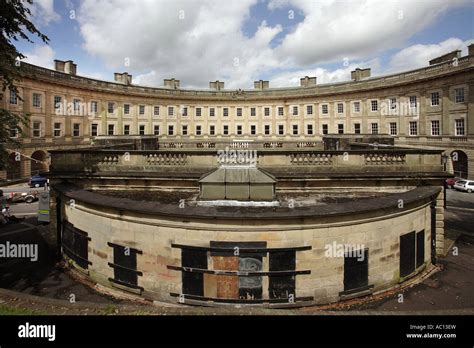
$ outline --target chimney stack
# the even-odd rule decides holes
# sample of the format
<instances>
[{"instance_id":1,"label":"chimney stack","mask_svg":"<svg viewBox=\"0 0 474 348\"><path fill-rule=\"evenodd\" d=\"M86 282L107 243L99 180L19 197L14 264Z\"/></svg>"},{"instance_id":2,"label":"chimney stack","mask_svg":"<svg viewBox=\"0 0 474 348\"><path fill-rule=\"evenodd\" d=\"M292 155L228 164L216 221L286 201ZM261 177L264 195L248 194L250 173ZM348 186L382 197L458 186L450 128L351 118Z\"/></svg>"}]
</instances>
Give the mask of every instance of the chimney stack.
<instances>
[{"instance_id":1,"label":"chimney stack","mask_svg":"<svg viewBox=\"0 0 474 348\"><path fill-rule=\"evenodd\" d=\"M55 66L55 70L61 72L72 75L76 75L77 69L77 65L73 63L73 61L72 60L64 61L58 60L54 60Z\"/></svg>"},{"instance_id":2,"label":"chimney stack","mask_svg":"<svg viewBox=\"0 0 474 348\"><path fill-rule=\"evenodd\" d=\"M114 80L119 83L121 83L125 85L131 85L132 83L132 75L129 75L128 72L123 72L125 73L114 73Z\"/></svg>"},{"instance_id":3,"label":"chimney stack","mask_svg":"<svg viewBox=\"0 0 474 348\"><path fill-rule=\"evenodd\" d=\"M164 86L167 87L174 89L178 89L180 86L180 80L176 80L175 78L170 78L172 79L164 79Z\"/></svg>"},{"instance_id":4,"label":"chimney stack","mask_svg":"<svg viewBox=\"0 0 474 348\"><path fill-rule=\"evenodd\" d=\"M219 90L224 89L224 82L222 82L218 80L214 81L209 82L209 88L212 89Z\"/></svg>"},{"instance_id":5,"label":"chimney stack","mask_svg":"<svg viewBox=\"0 0 474 348\"><path fill-rule=\"evenodd\" d=\"M257 89L263 90L264 89L268 89L269 87L269 81L260 80L258 81L254 81L254 88Z\"/></svg>"},{"instance_id":6,"label":"chimney stack","mask_svg":"<svg viewBox=\"0 0 474 348\"><path fill-rule=\"evenodd\" d=\"M305 77L300 79L300 86L303 87L308 87L313 86L317 84L317 77L311 77L305 76Z\"/></svg>"},{"instance_id":7,"label":"chimney stack","mask_svg":"<svg viewBox=\"0 0 474 348\"><path fill-rule=\"evenodd\" d=\"M356 68L356 70L352 71L351 72L351 79L355 81L359 81L363 79L368 78L371 76L371 68L359 69L361 68Z\"/></svg>"}]
</instances>

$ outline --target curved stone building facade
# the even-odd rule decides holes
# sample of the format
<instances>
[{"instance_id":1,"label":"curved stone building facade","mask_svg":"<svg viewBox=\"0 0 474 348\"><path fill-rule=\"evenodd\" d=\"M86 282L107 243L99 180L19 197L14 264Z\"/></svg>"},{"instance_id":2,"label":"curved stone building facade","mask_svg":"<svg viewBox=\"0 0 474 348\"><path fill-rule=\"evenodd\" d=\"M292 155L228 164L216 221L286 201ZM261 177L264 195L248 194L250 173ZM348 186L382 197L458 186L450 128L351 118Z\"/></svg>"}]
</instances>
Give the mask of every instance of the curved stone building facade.
<instances>
[{"instance_id":1,"label":"curved stone building facade","mask_svg":"<svg viewBox=\"0 0 474 348\"><path fill-rule=\"evenodd\" d=\"M23 149L12 149L11 166L6 170L0 171L0 177L14 179L47 169L49 164L49 150L90 146L96 137L107 135L157 135L161 141L178 140L218 141L223 139L289 141L320 141L323 134L389 134L395 138L397 144L441 148L453 157L455 175L472 178L474 171L474 123L472 119L474 112L474 45L469 45L469 56L445 55L445 59L431 61L431 65L420 69L377 77L370 77L370 69L356 69L352 75L352 81L330 84L318 84L315 77L301 78L301 87L287 88L270 88L269 81L256 81L253 90L226 90L222 81L211 82L208 90L192 90L180 88L180 81L173 79L165 80L165 88L155 88L133 85L131 76L126 73L115 75L115 82L106 82L78 76L74 62L55 61L55 71L22 62L23 79L18 83L21 99L9 92L2 101L2 107L30 114L30 124L24 128Z\"/></svg>"}]
</instances>

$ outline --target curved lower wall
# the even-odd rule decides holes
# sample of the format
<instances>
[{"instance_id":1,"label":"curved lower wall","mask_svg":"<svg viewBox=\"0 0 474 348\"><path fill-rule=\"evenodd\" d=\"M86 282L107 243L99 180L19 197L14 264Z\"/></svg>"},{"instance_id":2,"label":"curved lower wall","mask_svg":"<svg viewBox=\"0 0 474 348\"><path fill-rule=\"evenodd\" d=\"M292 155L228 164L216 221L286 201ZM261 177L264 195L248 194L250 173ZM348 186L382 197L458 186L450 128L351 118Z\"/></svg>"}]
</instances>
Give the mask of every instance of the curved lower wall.
<instances>
[{"instance_id":1,"label":"curved lower wall","mask_svg":"<svg viewBox=\"0 0 474 348\"><path fill-rule=\"evenodd\" d=\"M91 279L107 287L113 286L134 292L143 297L159 301L189 303L195 300L219 303L234 302L254 303L272 302L311 304L331 303L345 298L390 288L419 272L430 262L431 228L431 213L429 200L424 199L398 211L394 210L342 216L275 220L170 218L165 216L139 214L125 210L107 209L77 200L72 204L62 204L62 218L81 233L87 233L87 271ZM366 255L366 263L346 257L341 245L346 245L355 250L366 249ZM137 275L130 278L138 285L132 289L125 283L113 279L130 279L119 272L135 267ZM129 249L116 249L117 245L131 249L136 263L120 260L119 253ZM258 277L246 277L232 271L250 271L267 272ZM230 248L230 254L218 251L221 246ZM246 252L247 248L261 248L255 252ZM71 242L65 241L63 224L63 245Z\"/></svg>"}]
</instances>

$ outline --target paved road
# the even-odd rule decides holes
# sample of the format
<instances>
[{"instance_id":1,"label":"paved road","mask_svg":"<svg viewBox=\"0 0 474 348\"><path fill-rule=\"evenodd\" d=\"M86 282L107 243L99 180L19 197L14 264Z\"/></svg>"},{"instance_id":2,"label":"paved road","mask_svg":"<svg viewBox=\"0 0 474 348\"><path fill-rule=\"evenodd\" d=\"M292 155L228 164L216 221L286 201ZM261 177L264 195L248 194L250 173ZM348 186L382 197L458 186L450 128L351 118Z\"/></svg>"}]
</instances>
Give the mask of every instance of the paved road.
<instances>
[{"instance_id":1,"label":"paved road","mask_svg":"<svg viewBox=\"0 0 474 348\"><path fill-rule=\"evenodd\" d=\"M24 203L18 203L10 204L11 211L15 216L20 217L26 217L37 216L38 202L35 202L30 204ZM31 188L25 183L21 183L23 184L19 184L6 187L0 187L4 194L4 196L8 196L9 192L26 192L37 191L41 192L45 188Z\"/></svg>"},{"instance_id":2,"label":"paved road","mask_svg":"<svg viewBox=\"0 0 474 348\"><path fill-rule=\"evenodd\" d=\"M451 207L458 207L466 209L473 209L474 212L474 193L469 193L461 191L454 190L452 189L448 189L446 193L446 198L448 209L451 205Z\"/></svg>"}]
</instances>

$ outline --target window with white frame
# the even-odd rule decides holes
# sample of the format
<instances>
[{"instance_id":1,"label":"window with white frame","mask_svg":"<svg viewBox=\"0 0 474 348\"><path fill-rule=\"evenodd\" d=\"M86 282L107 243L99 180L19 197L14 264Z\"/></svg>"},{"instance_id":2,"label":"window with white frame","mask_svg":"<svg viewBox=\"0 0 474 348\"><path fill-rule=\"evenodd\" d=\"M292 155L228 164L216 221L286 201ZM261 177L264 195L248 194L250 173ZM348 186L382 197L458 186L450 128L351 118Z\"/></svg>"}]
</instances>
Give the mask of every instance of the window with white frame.
<instances>
[{"instance_id":1,"label":"window with white frame","mask_svg":"<svg viewBox=\"0 0 474 348\"><path fill-rule=\"evenodd\" d=\"M284 125L278 125L278 134L280 135L284 135Z\"/></svg>"},{"instance_id":2,"label":"window with white frame","mask_svg":"<svg viewBox=\"0 0 474 348\"><path fill-rule=\"evenodd\" d=\"M114 110L115 106L113 102L109 102L108 105L108 112L109 114L113 114L114 112Z\"/></svg>"},{"instance_id":3,"label":"window with white frame","mask_svg":"<svg viewBox=\"0 0 474 348\"><path fill-rule=\"evenodd\" d=\"M160 107L158 106L154 106L154 116L159 116L160 112Z\"/></svg>"},{"instance_id":4,"label":"window with white frame","mask_svg":"<svg viewBox=\"0 0 474 348\"><path fill-rule=\"evenodd\" d=\"M13 129L9 129L9 137L12 138L17 138L19 134L19 132L18 128L11 128Z\"/></svg>"},{"instance_id":5,"label":"window with white frame","mask_svg":"<svg viewBox=\"0 0 474 348\"><path fill-rule=\"evenodd\" d=\"M378 111L378 101L376 100L371 100L371 111L373 112Z\"/></svg>"},{"instance_id":6,"label":"window with white frame","mask_svg":"<svg viewBox=\"0 0 474 348\"><path fill-rule=\"evenodd\" d=\"M270 116L270 109L269 107L265 107L264 110L264 116Z\"/></svg>"},{"instance_id":7,"label":"window with white frame","mask_svg":"<svg viewBox=\"0 0 474 348\"><path fill-rule=\"evenodd\" d=\"M312 115L313 113L313 106L311 105L307 105L306 107L306 111L307 115Z\"/></svg>"},{"instance_id":8,"label":"window with white frame","mask_svg":"<svg viewBox=\"0 0 474 348\"><path fill-rule=\"evenodd\" d=\"M197 108L196 109L196 117L201 117L202 113L202 109L199 107Z\"/></svg>"},{"instance_id":9,"label":"window with white frame","mask_svg":"<svg viewBox=\"0 0 474 348\"><path fill-rule=\"evenodd\" d=\"M209 115L210 117L214 117L215 115L215 108L211 107L210 109L209 107Z\"/></svg>"},{"instance_id":10,"label":"window with white frame","mask_svg":"<svg viewBox=\"0 0 474 348\"><path fill-rule=\"evenodd\" d=\"M174 134L174 125L168 125L168 134L169 136L173 136Z\"/></svg>"},{"instance_id":11,"label":"window with white frame","mask_svg":"<svg viewBox=\"0 0 474 348\"><path fill-rule=\"evenodd\" d=\"M124 127L123 134L126 135L130 135L130 126L129 124L125 124Z\"/></svg>"},{"instance_id":12,"label":"window with white frame","mask_svg":"<svg viewBox=\"0 0 474 348\"><path fill-rule=\"evenodd\" d=\"M174 107L172 106L168 106L168 116L174 116ZM171 133L170 135L172 135Z\"/></svg>"},{"instance_id":13,"label":"window with white frame","mask_svg":"<svg viewBox=\"0 0 474 348\"><path fill-rule=\"evenodd\" d=\"M79 137L81 132L80 129L81 131L81 124L79 123L74 123L73 126L73 137Z\"/></svg>"},{"instance_id":14,"label":"window with white frame","mask_svg":"<svg viewBox=\"0 0 474 348\"><path fill-rule=\"evenodd\" d=\"M440 104L440 96L439 92L434 92L432 93L431 94L431 106L439 106Z\"/></svg>"},{"instance_id":15,"label":"window with white frame","mask_svg":"<svg viewBox=\"0 0 474 348\"><path fill-rule=\"evenodd\" d=\"M130 104L124 104L123 107L124 111L124 115L129 115L130 113Z\"/></svg>"},{"instance_id":16,"label":"window with white frame","mask_svg":"<svg viewBox=\"0 0 474 348\"><path fill-rule=\"evenodd\" d=\"M236 134L238 135L242 135L242 125L237 125L236 128Z\"/></svg>"},{"instance_id":17,"label":"window with white frame","mask_svg":"<svg viewBox=\"0 0 474 348\"><path fill-rule=\"evenodd\" d=\"M154 135L156 136L160 135L160 126L158 125L154 125Z\"/></svg>"},{"instance_id":18,"label":"window with white frame","mask_svg":"<svg viewBox=\"0 0 474 348\"><path fill-rule=\"evenodd\" d=\"M390 98L390 109L395 110L397 107L397 103L396 98Z\"/></svg>"},{"instance_id":19,"label":"window with white frame","mask_svg":"<svg viewBox=\"0 0 474 348\"><path fill-rule=\"evenodd\" d=\"M17 94L15 90L10 90L10 104L13 105L17 105L18 103L18 98Z\"/></svg>"},{"instance_id":20,"label":"window with white frame","mask_svg":"<svg viewBox=\"0 0 474 348\"><path fill-rule=\"evenodd\" d=\"M293 106L292 109L292 115L296 116L297 114L298 116L298 106Z\"/></svg>"},{"instance_id":21,"label":"window with white frame","mask_svg":"<svg viewBox=\"0 0 474 348\"><path fill-rule=\"evenodd\" d=\"M455 135L458 136L464 136L465 134L465 124L464 119L456 119L455 122Z\"/></svg>"},{"instance_id":22,"label":"window with white frame","mask_svg":"<svg viewBox=\"0 0 474 348\"><path fill-rule=\"evenodd\" d=\"M62 99L61 96L54 96L54 101L53 105L55 110L57 110L61 108Z\"/></svg>"},{"instance_id":23,"label":"window with white frame","mask_svg":"<svg viewBox=\"0 0 474 348\"><path fill-rule=\"evenodd\" d=\"M389 129L390 135L394 136L397 135L397 123L395 122L391 122L389 125Z\"/></svg>"},{"instance_id":24,"label":"window with white frame","mask_svg":"<svg viewBox=\"0 0 474 348\"><path fill-rule=\"evenodd\" d=\"M410 121L409 124L409 134L410 136L414 136L418 135L418 123L415 121Z\"/></svg>"},{"instance_id":25,"label":"window with white frame","mask_svg":"<svg viewBox=\"0 0 474 348\"><path fill-rule=\"evenodd\" d=\"M188 125L182 125L182 133L181 131L182 135L186 136L187 134L188 136Z\"/></svg>"},{"instance_id":26,"label":"window with white frame","mask_svg":"<svg viewBox=\"0 0 474 348\"><path fill-rule=\"evenodd\" d=\"M251 107L250 112L250 116L256 116L256 108L255 107Z\"/></svg>"},{"instance_id":27,"label":"window with white frame","mask_svg":"<svg viewBox=\"0 0 474 348\"><path fill-rule=\"evenodd\" d=\"M41 94L37 93L33 93L33 99L32 103L33 107L40 108L41 106Z\"/></svg>"},{"instance_id":28,"label":"window with white frame","mask_svg":"<svg viewBox=\"0 0 474 348\"><path fill-rule=\"evenodd\" d=\"M379 132L379 127L378 123L371 123L371 134L378 134Z\"/></svg>"},{"instance_id":29,"label":"window with white frame","mask_svg":"<svg viewBox=\"0 0 474 348\"><path fill-rule=\"evenodd\" d=\"M61 137L62 133L62 124L58 122L53 124L53 133L54 137Z\"/></svg>"},{"instance_id":30,"label":"window with white frame","mask_svg":"<svg viewBox=\"0 0 474 348\"><path fill-rule=\"evenodd\" d=\"M417 108L417 96L410 96L409 99L410 103L410 107L413 108Z\"/></svg>"},{"instance_id":31,"label":"window with white frame","mask_svg":"<svg viewBox=\"0 0 474 348\"><path fill-rule=\"evenodd\" d=\"M339 103L338 102L337 107L338 114L343 114L344 112L344 105L343 103Z\"/></svg>"},{"instance_id":32,"label":"window with white frame","mask_svg":"<svg viewBox=\"0 0 474 348\"><path fill-rule=\"evenodd\" d=\"M108 135L114 135L115 131L115 125L113 124L109 124L108 127Z\"/></svg>"},{"instance_id":33,"label":"window with white frame","mask_svg":"<svg viewBox=\"0 0 474 348\"><path fill-rule=\"evenodd\" d=\"M309 135L313 135L313 125L311 124L307 124L307 134Z\"/></svg>"},{"instance_id":34,"label":"window with white frame","mask_svg":"<svg viewBox=\"0 0 474 348\"><path fill-rule=\"evenodd\" d=\"M227 125L223 125L223 135L228 135L229 133L229 126Z\"/></svg>"},{"instance_id":35,"label":"window with white frame","mask_svg":"<svg viewBox=\"0 0 474 348\"><path fill-rule=\"evenodd\" d=\"M237 107L236 112L237 117L241 117L242 115L242 108L238 108Z\"/></svg>"},{"instance_id":36,"label":"window with white frame","mask_svg":"<svg viewBox=\"0 0 474 348\"><path fill-rule=\"evenodd\" d=\"M73 104L74 112L76 113L80 112L81 106L81 100L79 99L73 99Z\"/></svg>"},{"instance_id":37,"label":"window with white frame","mask_svg":"<svg viewBox=\"0 0 474 348\"><path fill-rule=\"evenodd\" d=\"M435 120L431 121L431 135L434 136L439 136L440 134L440 121L438 120Z\"/></svg>"},{"instance_id":38,"label":"window with white frame","mask_svg":"<svg viewBox=\"0 0 474 348\"><path fill-rule=\"evenodd\" d=\"M252 125L250 126L251 130L250 128L251 131L251 135L256 135L256 125Z\"/></svg>"},{"instance_id":39,"label":"window with white frame","mask_svg":"<svg viewBox=\"0 0 474 348\"><path fill-rule=\"evenodd\" d=\"M95 136L94 137L98 135L98 124L96 123L92 123L91 126L91 136Z\"/></svg>"},{"instance_id":40,"label":"window with white frame","mask_svg":"<svg viewBox=\"0 0 474 348\"><path fill-rule=\"evenodd\" d=\"M327 135L328 133L328 124L322 124L322 134Z\"/></svg>"},{"instance_id":41,"label":"window with white frame","mask_svg":"<svg viewBox=\"0 0 474 348\"><path fill-rule=\"evenodd\" d=\"M342 124L338 124L338 134L344 134L344 125Z\"/></svg>"},{"instance_id":42,"label":"window with white frame","mask_svg":"<svg viewBox=\"0 0 474 348\"><path fill-rule=\"evenodd\" d=\"M361 124L359 123L355 123L354 126L354 133L356 134L360 134L361 132Z\"/></svg>"},{"instance_id":43,"label":"window with white frame","mask_svg":"<svg viewBox=\"0 0 474 348\"><path fill-rule=\"evenodd\" d=\"M198 136L202 135L202 126L200 125L196 125L195 132L196 135Z\"/></svg>"},{"instance_id":44,"label":"window with white frame","mask_svg":"<svg viewBox=\"0 0 474 348\"><path fill-rule=\"evenodd\" d=\"M298 125L293 125L292 128L292 134L294 135L298 135L299 131L298 130Z\"/></svg>"},{"instance_id":45,"label":"window with white frame","mask_svg":"<svg viewBox=\"0 0 474 348\"><path fill-rule=\"evenodd\" d=\"M91 113L97 113L98 111L98 102L96 101L91 101L90 105L90 109Z\"/></svg>"},{"instance_id":46,"label":"window with white frame","mask_svg":"<svg viewBox=\"0 0 474 348\"><path fill-rule=\"evenodd\" d=\"M213 136L214 134L215 136L215 125L210 125L209 130L209 134Z\"/></svg>"},{"instance_id":47,"label":"window with white frame","mask_svg":"<svg viewBox=\"0 0 474 348\"><path fill-rule=\"evenodd\" d=\"M42 126L41 122L37 121L35 121L33 122L32 133L32 137L36 138L41 137L42 130Z\"/></svg>"},{"instance_id":48,"label":"window with white frame","mask_svg":"<svg viewBox=\"0 0 474 348\"><path fill-rule=\"evenodd\" d=\"M139 115L145 115L145 105L140 105L139 108Z\"/></svg>"},{"instance_id":49,"label":"window with white frame","mask_svg":"<svg viewBox=\"0 0 474 348\"><path fill-rule=\"evenodd\" d=\"M265 125L264 128L264 134L266 135L270 135L270 125Z\"/></svg>"},{"instance_id":50,"label":"window with white frame","mask_svg":"<svg viewBox=\"0 0 474 348\"><path fill-rule=\"evenodd\" d=\"M357 101L353 103L354 111L355 113L359 113L360 111L360 103L361 102Z\"/></svg>"},{"instance_id":51,"label":"window with white frame","mask_svg":"<svg viewBox=\"0 0 474 348\"><path fill-rule=\"evenodd\" d=\"M139 135L145 135L145 129L146 131L145 125L141 124L140 126L139 124Z\"/></svg>"},{"instance_id":52,"label":"window with white frame","mask_svg":"<svg viewBox=\"0 0 474 348\"><path fill-rule=\"evenodd\" d=\"M278 116L284 116L284 107L278 107Z\"/></svg>"},{"instance_id":53,"label":"window with white frame","mask_svg":"<svg viewBox=\"0 0 474 348\"><path fill-rule=\"evenodd\" d=\"M227 108L223 108L223 115L224 117L228 117L229 113L229 109Z\"/></svg>"},{"instance_id":54,"label":"window with white frame","mask_svg":"<svg viewBox=\"0 0 474 348\"><path fill-rule=\"evenodd\" d=\"M464 88L456 88L454 89L455 95L455 103L463 103L465 101L464 92Z\"/></svg>"},{"instance_id":55,"label":"window with white frame","mask_svg":"<svg viewBox=\"0 0 474 348\"><path fill-rule=\"evenodd\" d=\"M188 115L188 107L184 106L183 106L180 108L181 114L183 117L187 117Z\"/></svg>"},{"instance_id":56,"label":"window with white frame","mask_svg":"<svg viewBox=\"0 0 474 348\"><path fill-rule=\"evenodd\" d=\"M321 107L321 113L325 115L327 115L329 112L329 108L328 104L322 104Z\"/></svg>"}]
</instances>

